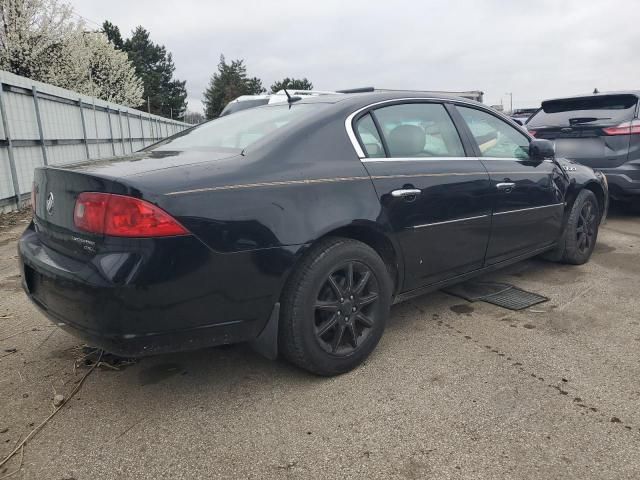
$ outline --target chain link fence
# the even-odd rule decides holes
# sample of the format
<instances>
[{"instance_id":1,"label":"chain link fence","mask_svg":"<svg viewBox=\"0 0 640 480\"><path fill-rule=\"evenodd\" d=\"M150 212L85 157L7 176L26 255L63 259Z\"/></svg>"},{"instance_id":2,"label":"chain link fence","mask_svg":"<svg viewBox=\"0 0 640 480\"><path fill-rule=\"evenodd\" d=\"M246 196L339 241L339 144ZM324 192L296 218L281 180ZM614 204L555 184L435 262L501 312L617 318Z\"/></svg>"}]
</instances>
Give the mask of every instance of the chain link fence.
<instances>
[{"instance_id":1,"label":"chain link fence","mask_svg":"<svg viewBox=\"0 0 640 480\"><path fill-rule=\"evenodd\" d=\"M126 155L183 130L190 125L119 105L107 102L6 72L0 70L0 212L13 210L20 207L29 199L34 168L45 165L57 166Z\"/></svg>"}]
</instances>

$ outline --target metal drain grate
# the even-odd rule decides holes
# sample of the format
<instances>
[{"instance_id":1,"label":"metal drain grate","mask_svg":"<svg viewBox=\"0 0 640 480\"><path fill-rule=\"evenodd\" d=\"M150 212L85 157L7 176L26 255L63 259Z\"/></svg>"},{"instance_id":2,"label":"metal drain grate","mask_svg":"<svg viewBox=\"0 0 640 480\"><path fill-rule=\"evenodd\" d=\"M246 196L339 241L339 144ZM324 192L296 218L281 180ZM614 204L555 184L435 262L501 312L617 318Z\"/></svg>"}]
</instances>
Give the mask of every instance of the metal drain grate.
<instances>
[{"instance_id":1,"label":"metal drain grate","mask_svg":"<svg viewBox=\"0 0 640 480\"><path fill-rule=\"evenodd\" d=\"M548 298L535 293L529 292L508 284L493 282L474 282L473 281L453 286L444 290L445 293L460 297L471 302L478 301L483 301L508 309L518 311L549 300Z\"/></svg>"},{"instance_id":2,"label":"metal drain grate","mask_svg":"<svg viewBox=\"0 0 640 480\"><path fill-rule=\"evenodd\" d=\"M485 297L480 300L508 309L518 311L549 300L548 298L534 293L525 291L516 287L512 287L508 289Z\"/></svg>"}]
</instances>

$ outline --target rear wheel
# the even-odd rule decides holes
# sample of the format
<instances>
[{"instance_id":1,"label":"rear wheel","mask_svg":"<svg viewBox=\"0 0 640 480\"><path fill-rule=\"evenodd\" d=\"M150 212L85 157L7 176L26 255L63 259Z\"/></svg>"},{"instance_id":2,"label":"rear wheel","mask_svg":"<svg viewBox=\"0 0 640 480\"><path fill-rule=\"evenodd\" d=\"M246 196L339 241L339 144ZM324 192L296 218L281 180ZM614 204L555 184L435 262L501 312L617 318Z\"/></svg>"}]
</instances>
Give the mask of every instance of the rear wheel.
<instances>
[{"instance_id":1,"label":"rear wheel","mask_svg":"<svg viewBox=\"0 0 640 480\"><path fill-rule=\"evenodd\" d=\"M564 232L557 249L546 255L548 259L565 263L577 265L586 263L589 259L595 247L598 233L600 218L600 214L598 202L593 192L589 190L582 190L578 195L572 207Z\"/></svg>"},{"instance_id":2,"label":"rear wheel","mask_svg":"<svg viewBox=\"0 0 640 480\"><path fill-rule=\"evenodd\" d=\"M292 275L283 293L280 335L280 349L288 360L302 368L320 375L335 375L351 370L361 363L376 346L383 332L390 308L392 289L389 275L384 263L375 251L363 243L351 239L329 238L311 249Z\"/></svg>"}]
</instances>

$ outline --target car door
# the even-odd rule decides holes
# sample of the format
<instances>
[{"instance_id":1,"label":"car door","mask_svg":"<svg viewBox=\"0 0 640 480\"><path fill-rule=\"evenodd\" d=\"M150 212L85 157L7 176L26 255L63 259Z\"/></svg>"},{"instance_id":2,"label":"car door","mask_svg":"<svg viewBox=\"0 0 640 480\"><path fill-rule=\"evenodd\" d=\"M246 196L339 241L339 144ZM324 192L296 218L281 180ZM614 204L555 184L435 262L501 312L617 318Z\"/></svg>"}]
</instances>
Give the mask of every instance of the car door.
<instances>
[{"instance_id":1,"label":"car door","mask_svg":"<svg viewBox=\"0 0 640 480\"><path fill-rule=\"evenodd\" d=\"M445 106L436 102L396 102L365 111L355 118L355 130L366 156L362 160L375 186L381 205L380 218L398 239L404 257L405 273L403 291L411 290L477 269L482 267L490 230L491 193L489 176L479 159L467 157L459 134Z\"/></svg>"},{"instance_id":2,"label":"car door","mask_svg":"<svg viewBox=\"0 0 640 480\"><path fill-rule=\"evenodd\" d=\"M469 135L473 138L476 153L489 172L491 181L492 213L491 234L486 256L487 266L543 248L557 241L561 232L564 206L563 172L553 160L534 161L529 158L529 136L492 113L476 107L457 105L456 109Z\"/></svg>"}]
</instances>

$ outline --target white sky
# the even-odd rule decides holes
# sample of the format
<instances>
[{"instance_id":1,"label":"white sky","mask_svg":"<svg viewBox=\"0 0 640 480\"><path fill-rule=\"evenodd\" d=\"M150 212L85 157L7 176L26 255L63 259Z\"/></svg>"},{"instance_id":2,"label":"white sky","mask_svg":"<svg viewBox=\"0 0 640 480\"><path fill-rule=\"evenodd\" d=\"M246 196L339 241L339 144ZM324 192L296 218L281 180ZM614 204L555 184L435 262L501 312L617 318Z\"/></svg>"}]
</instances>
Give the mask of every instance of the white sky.
<instances>
[{"instance_id":1,"label":"white sky","mask_svg":"<svg viewBox=\"0 0 640 480\"><path fill-rule=\"evenodd\" d=\"M90 28L106 19L119 26L124 37L139 24L148 29L154 42L164 44L174 55L177 78L187 81L189 110L202 111L201 97L222 53L229 59L244 58L250 76L259 76L267 89L276 80L288 76L309 78L317 89L327 90L365 86L384 88L432 90L483 90L486 104L509 104L508 92L513 92L514 108L536 106L545 98L591 92L596 87L601 91L640 88L640 2L608 0L326 0L322 2L245 0L241 1L203 0L71 0L76 13L86 18Z\"/></svg>"}]
</instances>

